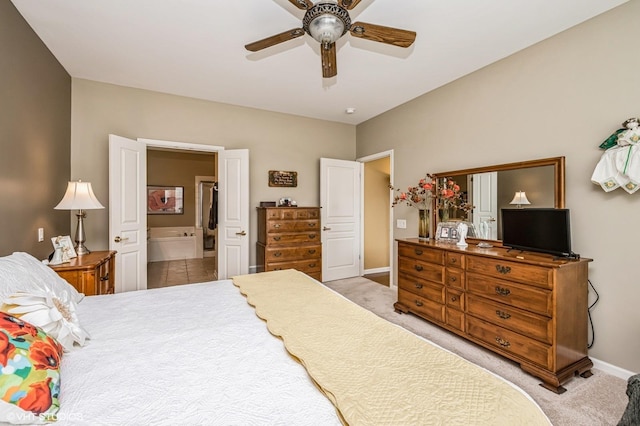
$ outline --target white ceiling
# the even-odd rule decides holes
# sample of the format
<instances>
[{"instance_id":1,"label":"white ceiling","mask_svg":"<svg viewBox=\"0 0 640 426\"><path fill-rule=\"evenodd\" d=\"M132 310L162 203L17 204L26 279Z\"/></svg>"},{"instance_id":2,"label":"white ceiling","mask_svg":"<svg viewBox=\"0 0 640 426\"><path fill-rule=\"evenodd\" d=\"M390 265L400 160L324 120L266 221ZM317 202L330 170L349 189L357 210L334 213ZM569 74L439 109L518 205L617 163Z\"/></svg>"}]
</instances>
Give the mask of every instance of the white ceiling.
<instances>
[{"instance_id":1,"label":"white ceiling","mask_svg":"<svg viewBox=\"0 0 640 426\"><path fill-rule=\"evenodd\" d=\"M417 31L416 41L410 48L404 49L344 35L337 43L338 76L330 79L322 78L318 43L307 35L255 53L245 51L245 44L300 26L304 12L285 0L11 0L19 11L72 77L104 82L226 103L352 124L357 124L628 1L626 0L363 0L350 13L352 20ZM355 114L345 114L346 108L356 108Z\"/></svg>"}]
</instances>

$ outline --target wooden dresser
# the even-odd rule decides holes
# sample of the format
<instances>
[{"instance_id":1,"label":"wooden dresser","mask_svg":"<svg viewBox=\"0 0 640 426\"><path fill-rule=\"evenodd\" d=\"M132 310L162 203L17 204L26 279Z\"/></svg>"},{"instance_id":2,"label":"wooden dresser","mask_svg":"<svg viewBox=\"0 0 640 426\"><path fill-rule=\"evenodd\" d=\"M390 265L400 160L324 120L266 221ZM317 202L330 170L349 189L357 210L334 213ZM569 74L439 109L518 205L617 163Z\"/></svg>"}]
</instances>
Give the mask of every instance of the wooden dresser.
<instances>
[{"instance_id":1,"label":"wooden dresser","mask_svg":"<svg viewBox=\"0 0 640 426\"><path fill-rule=\"evenodd\" d=\"M258 207L257 272L290 269L296 269L320 281L322 269L322 251L320 229L320 207Z\"/></svg>"},{"instance_id":2,"label":"wooden dresser","mask_svg":"<svg viewBox=\"0 0 640 426\"><path fill-rule=\"evenodd\" d=\"M88 296L95 295L110 294L114 294L115 272L115 257L116 251L93 251L91 253L71 259L71 262L53 266L51 266L58 274L72 285L80 292Z\"/></svg>"},{"instance_id":3,"label":"wooden dresser","mask_svg":"<svg viewBox=\"0 0 640 426\"><path fill-rule=\"evenodd\" d=\"M561 385L576 374L589 378L593 364L587 356L588 325L588 264L592 259L568 260L554 260L552 256L526 252L509 251L505 248L479 248L470 244L467 248L459 248L454 244L443 244L432 241L424 242L414 239L398 240L398 300L393 307L399 312L410 312L512 360L519 363L522 369L543 380L541 385L557 393L566 391Z\"/></svg>"}]
</instances>

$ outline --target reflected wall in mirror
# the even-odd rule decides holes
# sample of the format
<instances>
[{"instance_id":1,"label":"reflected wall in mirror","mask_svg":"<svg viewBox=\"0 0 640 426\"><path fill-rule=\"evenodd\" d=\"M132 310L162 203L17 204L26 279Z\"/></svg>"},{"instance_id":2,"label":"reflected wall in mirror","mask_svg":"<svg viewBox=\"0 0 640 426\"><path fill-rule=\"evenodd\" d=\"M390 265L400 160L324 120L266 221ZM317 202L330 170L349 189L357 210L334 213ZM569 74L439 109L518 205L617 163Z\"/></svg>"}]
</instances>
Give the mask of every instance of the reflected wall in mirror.
<instances>
[{"instance_id":1,"label":"reflected wall in mirror","mask_svg":"<svg viewBox=\"0 0 640 426\"><path fill-rule=\"evenodd\" d=\"M565 162L564 156L544 159L496 165L470 169L449 171L434 174L437 184L441 185L444 178L451 178L457 183L469 203L473 204L474 208L465 219L463 211L457 210L450 211L450 220L467 220L473 223L477 238L491 240L501 240L500 212L502 208L519 208L511 203L516 192L524 191L530 204L521 207L547 207L564 208L565 202ZM434 211L434 219L437 224L439 220L438 212Z\"/></svg>"}]
</instances>

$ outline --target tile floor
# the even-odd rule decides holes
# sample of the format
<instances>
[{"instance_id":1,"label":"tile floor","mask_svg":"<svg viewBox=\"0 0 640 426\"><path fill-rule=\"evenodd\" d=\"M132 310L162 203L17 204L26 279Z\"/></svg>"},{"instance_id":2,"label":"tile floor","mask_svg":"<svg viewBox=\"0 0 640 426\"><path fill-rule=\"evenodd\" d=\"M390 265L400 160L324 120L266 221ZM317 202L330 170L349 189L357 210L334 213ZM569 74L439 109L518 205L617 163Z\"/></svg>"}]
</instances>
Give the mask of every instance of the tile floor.
<instances>
[{"instance_id":1,"label":"tile floor","mask_svg":"<svg viewBox=\"0 0 640 426\"><path fill-rule=\"evenodd\" d=\"M208 257L201 259L187 259L158 262L151 262L147 264L147 288L157 288L185 284L212 281L217 279L215 267L215 257Z\"/></svg>"}]
</instances>

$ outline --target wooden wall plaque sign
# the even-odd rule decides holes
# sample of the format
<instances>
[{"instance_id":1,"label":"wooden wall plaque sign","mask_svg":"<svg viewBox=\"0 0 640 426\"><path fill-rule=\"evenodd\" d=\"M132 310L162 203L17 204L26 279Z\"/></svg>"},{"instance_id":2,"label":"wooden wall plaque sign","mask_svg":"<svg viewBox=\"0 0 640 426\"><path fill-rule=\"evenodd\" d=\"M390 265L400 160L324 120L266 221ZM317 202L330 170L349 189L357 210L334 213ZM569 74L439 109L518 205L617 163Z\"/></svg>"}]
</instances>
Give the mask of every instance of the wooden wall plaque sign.
<instances>
[{"instance_id":1,"label":"wooden wall plaque sign","mask_svg":"<svg viewBox=\"0 0 640 426\"><path fill-rule=\"evenodd\" d=\"M269 187L297 187L297 172L293 171L281 171L269 170Z\"/></svg>"}]
</instances>

